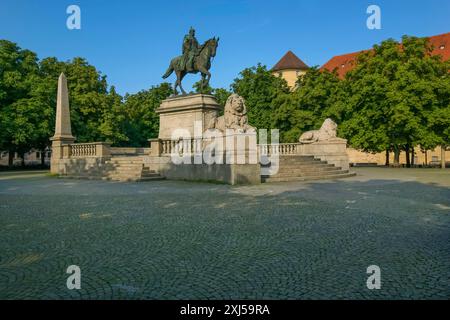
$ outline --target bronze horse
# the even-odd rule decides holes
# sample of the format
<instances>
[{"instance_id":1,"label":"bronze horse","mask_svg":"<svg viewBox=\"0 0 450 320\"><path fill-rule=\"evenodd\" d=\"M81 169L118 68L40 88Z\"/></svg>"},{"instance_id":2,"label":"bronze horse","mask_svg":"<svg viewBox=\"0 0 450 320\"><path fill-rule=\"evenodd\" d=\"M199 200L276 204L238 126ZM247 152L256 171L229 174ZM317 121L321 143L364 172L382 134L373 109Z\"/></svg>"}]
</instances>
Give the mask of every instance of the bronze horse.
<instances>
[{"instance_id":1,"label":"bronze horse","mask_svg":"<svg viewBox=\"0 0 450 320\"><path fill-rule=\"evenodd\" d=\"M181 89L183 95L187 94L182 87L181 83L184 77L189 73L196 74L200 72L202 77L201 84L201 90L208 86L212 74L208 71L211 67L211 58L215 57L218 44L220 38L215 39L217 38L213 38L208 40L199 48L199 53L194 59L193 70L186 70L186 66L180 66L180 61L183 56L179 56L171 60L170 66L166 72L163 76L163 80L167 78L175 71L177 78L173 89L175 94L178 94L177 87Z\"/></svg>"}]
</instances>

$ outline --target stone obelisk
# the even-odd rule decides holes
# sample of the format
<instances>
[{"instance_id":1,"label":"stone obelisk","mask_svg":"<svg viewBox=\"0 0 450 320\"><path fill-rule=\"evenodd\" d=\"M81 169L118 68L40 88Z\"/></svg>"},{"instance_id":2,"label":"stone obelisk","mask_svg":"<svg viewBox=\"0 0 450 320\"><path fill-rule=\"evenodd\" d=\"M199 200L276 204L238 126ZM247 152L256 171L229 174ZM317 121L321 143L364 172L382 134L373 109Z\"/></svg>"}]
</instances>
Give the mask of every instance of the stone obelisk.
<instances>
[{"instance_id":1,"label":"stone obelisk","mask_svg":"<svg viewBox=\"0 0 450 320\"><path fill-rule=\"evenodd\" d=\"M65 75L62 72L58 80L57 105L56 116L55 133L51 140L52 144L51 173L59 173L60 169L59 170L60 159L69 157L67 145L72 143L76 140L72 135L71 129L70 112L68 91L67 82Z\"/></svg>"}]
</instances>

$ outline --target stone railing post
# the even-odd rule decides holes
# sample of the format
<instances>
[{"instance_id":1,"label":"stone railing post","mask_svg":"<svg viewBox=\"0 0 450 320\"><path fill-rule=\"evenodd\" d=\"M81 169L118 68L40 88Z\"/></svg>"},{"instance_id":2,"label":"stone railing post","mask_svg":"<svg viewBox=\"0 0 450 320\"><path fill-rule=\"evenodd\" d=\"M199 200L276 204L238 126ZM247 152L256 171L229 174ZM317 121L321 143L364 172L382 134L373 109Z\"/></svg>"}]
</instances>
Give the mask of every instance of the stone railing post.
<instances>
[{"instance_id":1,"label":"stone railing post","mask_svg":"<svg viewBox=\"0 0 450 320\"><path fill-rule=\"evenodd\" d=\"M150 156L153 156L157 157L161 156L162 152L162 144L161 139L157 138L153 138L148 140L150 144Z\"/></svg>"},{"instance_id":2,"label":"stone railing post","mask_svg":"<svg viewBox=\"0 0 450 320\"><path fill-rule=\"evenodd\" d=\"M107 157L111 156L110 147L111 144L109 143L104 142L100 142L96 144L96 157Z\"/></svg>"}]
</instances>

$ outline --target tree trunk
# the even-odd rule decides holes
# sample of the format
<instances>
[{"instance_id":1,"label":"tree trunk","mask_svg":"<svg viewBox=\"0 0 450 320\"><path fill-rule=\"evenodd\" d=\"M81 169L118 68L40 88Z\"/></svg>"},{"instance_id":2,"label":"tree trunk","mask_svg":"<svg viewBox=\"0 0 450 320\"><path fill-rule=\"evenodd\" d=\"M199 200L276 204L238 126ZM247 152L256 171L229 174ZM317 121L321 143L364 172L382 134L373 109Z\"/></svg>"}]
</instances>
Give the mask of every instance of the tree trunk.
<instances>
[{"instance_id":1,"label":"tree trunk","mask_svg":"<svg viewBox=\"0 0 450 320\"><path fill-rule=\"evenodd\" d=\"M428 156L427 151L429 150L425 150L425 166L428 166Z\"/></svg>"},{"instance_id":2,"label":"tree trunk","mask_svg":"<svg viewBox=\"0 0 450 320\"><path fill-rule=\"evenodd\" d=\"M8 157L8 164L9 168L12 168L14 163L14 156L15 152L11 150L9 150Z\"/></svg>"},{"instance_id":3,"label":"tree trunk","mask_svg":"<svg viewBox=\"0 0 450 320\"><path fill-rule=\"evenodd\" d=\"M444 146L441 146L441 168L444 169L446 168L446 161L445 156L446 146L442 145Z\"/></svg>"},{"instance_id":4,"label":"tree trunk","mask_svg":"<svg viewBox=\"0 0 450 320\"><path fill-rule=\"evenodd\" d=\"M408 143L405 147L406 157L406 167L409 168L411 167L410 156L410 147Z\"/></svg>"},{"instance_id":5,"label":"tree trunk","mask_svg":"<svg viewBox=\"0 0 450 320\"><path fill-rule=\"evenodd\" d=\"M411 149L411 166L414 167L415 163L415 149L413 146Z\"/></svg>"},{"instance_id":6,"label":"tree trunk","mask_svg":"<svg viewBox=\"0 0 450 320\"><path fill-rule=\"evenodd\" d=\"M385 163L386 164L384 165L389 166L390 162L390 151L388 148L386 151L385 160L386 158Z\"/></svg>"},{"instance_id":7,"label":"tree trunk","mask_svg":"<svg viewBox=\"0 0 450 320\"><path fill-rule=\"evenodd\" d=\"M41 150L41 167L44 168L45 166L45 156L46 154L45 149L43 150Z\"/></svg>"},{"instance_id":8,"label":"tree trunk","mask_svg":"<svg viewBox=\"0 0 450 320\"><path fill-rule=\"evenodd\" d=\"M25 167L25 153L23 152L19 154L19 156L21 159L21 166L24 167Z\"/></svg>"},{"instance_id":9,"label":"tree trunk","mask_svg":"<svg viewBox=\"0 0 450 320\"><path fill-rule=\"evenodd\" d=\"M394 165L395 167L399 167L400 159L400 150L398 146L396 144L394 147Z\"/></svg>"}]
</instances>

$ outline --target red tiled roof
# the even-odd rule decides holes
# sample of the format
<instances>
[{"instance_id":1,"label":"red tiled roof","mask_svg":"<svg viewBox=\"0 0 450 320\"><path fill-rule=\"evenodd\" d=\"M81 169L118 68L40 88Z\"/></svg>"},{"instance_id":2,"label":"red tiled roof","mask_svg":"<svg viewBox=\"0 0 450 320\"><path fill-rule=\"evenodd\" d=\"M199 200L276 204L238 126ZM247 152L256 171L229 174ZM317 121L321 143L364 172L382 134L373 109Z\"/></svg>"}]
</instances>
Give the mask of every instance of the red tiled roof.
<instances>
[{"instance_id":1,"label":"red tiled roof","mask_svg":"<svg viewBox=\"0 0 450 320\"><path fill-rule=\"evenodd\" d=\"M303 70L308 69L308 66L291 51L288 51L272 69L272 71L277 71L289 69Z\"/></svg>"},{"instance_id":2,"label":"red tiled roof","mask_svg":"<svg viewBox=\"0 0 450 320\"><path fill-rule=\"evenodd\" d=\"M355 66L357 56L361 53L368 50L361 51L337 56L335 56L332 58L319 69L326 69L330 71L336 70L339 77L343 78L348 71L352 70ZM450 58L450 32L443 34L429 37L429 42L433 48L432 55L441 55L444 61L449 60Z\"/></svg>"}]
</instances>

